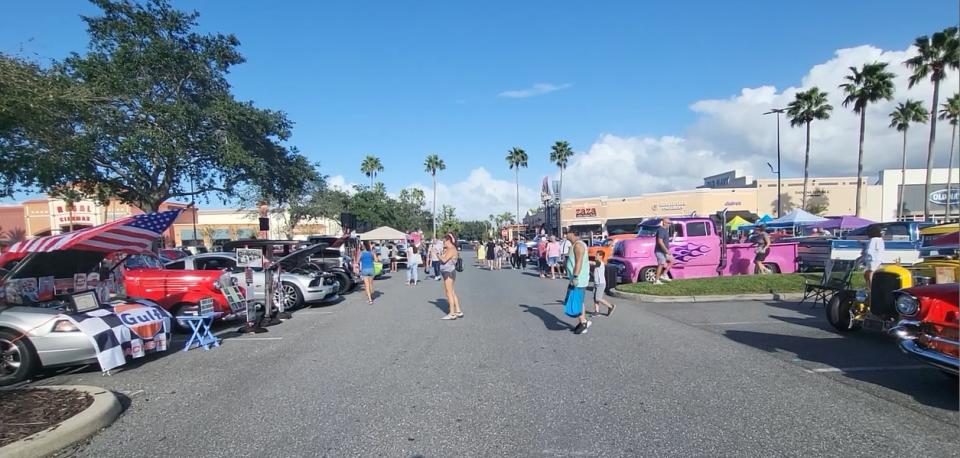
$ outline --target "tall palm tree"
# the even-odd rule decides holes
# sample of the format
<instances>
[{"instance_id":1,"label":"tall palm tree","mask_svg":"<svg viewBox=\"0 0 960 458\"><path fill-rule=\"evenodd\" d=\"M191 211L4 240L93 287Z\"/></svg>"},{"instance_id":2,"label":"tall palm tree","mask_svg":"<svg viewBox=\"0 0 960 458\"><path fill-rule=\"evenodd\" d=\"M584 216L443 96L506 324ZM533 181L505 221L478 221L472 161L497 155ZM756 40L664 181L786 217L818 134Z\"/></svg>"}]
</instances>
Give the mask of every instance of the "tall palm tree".
<instances>
[{"instance_id":1,"label":"tall palm tree","mask_svg":"<svg viewBox=\"0 0 960 458\"><path fill-rule=\"evenodd\" d=\"M858 164L855 213L857 217L861 215L861 200L865 127L866 111L869 104L882 100L892 100L894 89L893 82L894 74L886 70L887 63L874 62L870 64L864 64L859 70L855 67L850 67L851 74L845 76L846 83L838 85L847 94L841 105L845 107L852 104L854 113L860 114Z\"/></svg>"},{"instance_id":2,"label":"tall palm tree","mask_svg":"<svg viewBox=\"0 0 960 458\"><path fill-rule=\"evenodd\" d=\"M518 147L515 147L508 151L508 155L505 158L510 168L515 171L516 196L516 200L517 222L521 221L519 210L519 168L528 168L528 155L524 150Z\"/></svg>"},{"instance_id":3,"label":"tall palm tree","mask_svg":"<svg viewBox=\"0 0 960 458\"><path fill-rule=\"evenodd\" d=\"M551 148L550 161L557 165L560 171L560 176L558 194L557 198L559 207L561 201L563 186L563 170L567 167L570 157L574 156L574 152L570 147L568 142L564 141L556 141ZM560 222L558 219L558 229L559 231Z\"/></svg>"},{"instance_id":4,"label":"tall palm tree","mask_svg":"<svg viewBox=\"0 0 960 458\"><path fill-rule=\"evenodd\" d=\"M434 237L436 234L436 175L438 171L443 171L446 167L444 161L435 154L431 154L425 160L424 165L426 173L430 173L433 181L433 204L432 208L433 220L433 229Z\"/></svg>"},{"instance_id":5,"label":"tall palm tree","mask_svg":"<svg viewBox=\"0 0 960 458\"><path fill-rule=\"evenodd\" d=\"M930 131L927 158L927 170L925 182L924 195L929 195L936 130L937 109L940 83L946 76L948 69L957 70L960 66L960 41L957 27L949 27L940 32L934 33L931 37L925 36L918 37L913 45L917 48L917 55L905 61L904 64L913 71L908 81L908 87L911 88L928 77L933 84L934 88L930 114ZM929 219L929 199L924 199L924 213L925 219Z\"/></svg>"},{"instance_id":6,"label":"tall palm tree","mask_svg":"<svg viewBox=\"0 0 960 458\"><path fill-rule=\"evenodd\" d=\"M804 177L801 208L806 208L807 188L809 172L810 138L810 127L813 120L828 120L833 107L827 101L827 93L821 91L817 86L806 91L798 92L795 96L795 100L788 105L787 113L790 118L791 127L806 126L806 140L804 170Z\"/></svg>"},{"instance_id":7,"label":"tall palm tree","mask_svg":"<svg viewBox=\"0 0 960 458\"><path fill-rule=\"evenodd\" d=\"M361 171L371 180L371 189L373 188L375 177L376 179L377 174L383 172L384 168L379 158L372 155L367 155L361 163Z\"/></svg>"},{"instance_id":8,"label":"tall palm tree","mask_svg":"<svg viewBox=\"0 0 960 458\"><path fill-rule=\"evenodd\" d=\"M928 114L920 101L912 100L909 99L904 102L898 104L894 111L889 114L891 121L890 126L903 133L902 163L901 168L901 185L898 194L898 220L902 219L903 205L903 192L905 185L905 172L907 141L907 135L910 124L915 123L925 123L928 119Z\"/></svg>"},{"instance_id":9,"label":"tall palm tree","mask_svg":"<svg viewBox=\"0 0 960 458\"><path fill-rule=\"evenodd\" d=\"M946 213L946 219L949 220L951 216L951 205L952 171L955 142L958 129L958 124L960 124L960 93L955 93L952 97L948 98L947 102L943 104L939 116L939 120L947 120L951 126L951 137L950 150L948 162L947 200Z\"/></svg>"}]
</instances>

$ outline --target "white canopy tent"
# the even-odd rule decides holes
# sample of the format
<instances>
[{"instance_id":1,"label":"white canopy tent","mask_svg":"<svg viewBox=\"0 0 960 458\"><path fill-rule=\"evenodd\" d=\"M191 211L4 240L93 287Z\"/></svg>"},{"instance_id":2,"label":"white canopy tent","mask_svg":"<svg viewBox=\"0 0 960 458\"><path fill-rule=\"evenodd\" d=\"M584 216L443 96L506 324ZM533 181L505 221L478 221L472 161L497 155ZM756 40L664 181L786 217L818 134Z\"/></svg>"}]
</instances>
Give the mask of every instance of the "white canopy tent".
<instances>
[{"instance_id":1,"label":"white canopy tent","mask_svg":"<svg viewBox=\"0 0 960 458\"><path fill-rule=\"evenodd\" d=\"M406 234L400 231L387 226L382 226L359 235L361 240L367 241L374 240L406 240Z\"/></svg>"}]
</instances>

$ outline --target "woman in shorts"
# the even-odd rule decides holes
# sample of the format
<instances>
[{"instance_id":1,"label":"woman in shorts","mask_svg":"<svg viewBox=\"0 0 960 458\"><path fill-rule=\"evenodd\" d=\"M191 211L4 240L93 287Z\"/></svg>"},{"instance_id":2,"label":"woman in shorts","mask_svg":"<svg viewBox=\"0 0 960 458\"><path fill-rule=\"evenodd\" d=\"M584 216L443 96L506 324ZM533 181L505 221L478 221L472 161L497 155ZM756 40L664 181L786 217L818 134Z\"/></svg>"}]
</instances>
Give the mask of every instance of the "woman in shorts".
<instances>
[{"instance_id":1,"label":"woman in shorts","mask_svg":"<svg viewBox=\"0 0 960 458\"><path fill-rule=\"evenodd\" d=\"M885 244L882 235L882 230L877 226L872 226L866 231L869 239L862 252L862 260L864 268L864 275L867 291L871 291L872 274L881 266L882 255L885 249Z\"/></svg>"},{"instance_id":2,"label":"woman in shorts","mask_svg":"<svg viewBox=\"0 0 960 458\"><path fill-rule=\"evenodd\" d=\"M359 259L361 277L362 277L367 298L368 298L368 304L373 304L373 281L375 274L374 262L377 262L378 256L371 248L369 242L363 242L363 249L360 254Z\"/></svg>"},{"instance_id":3,"label":"woman in shorts","mask_svg":"<svg viewBox=\"0 0 960 458\"><path fill-rule=\"evenodd\" d=\"M448 314L441 319L445 320L455 320L464 316L460 307L459 300L454 287L457 272L456 266L459 255L455 239L452 233L448 233L444 238L443 244L444 248L443 252L440 257L440 273L443 279L443 283L448 305Z\"/></svg>"}]
</instances>

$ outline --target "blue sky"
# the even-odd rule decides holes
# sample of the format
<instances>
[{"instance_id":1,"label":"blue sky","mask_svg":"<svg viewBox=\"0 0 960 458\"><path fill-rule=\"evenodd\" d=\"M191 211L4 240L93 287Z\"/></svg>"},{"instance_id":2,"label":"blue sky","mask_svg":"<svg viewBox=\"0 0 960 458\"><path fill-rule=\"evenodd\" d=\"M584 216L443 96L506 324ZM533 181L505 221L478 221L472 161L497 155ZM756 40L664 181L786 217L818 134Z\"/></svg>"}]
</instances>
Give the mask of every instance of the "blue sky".
<instances>
[{"instance_id":1,"label":"blue sky","mask_svg":"<svg viewBox=\"0 0 960 458\"><path fill-rule=\"evenodd\" d=\"M494 179L513 180L503 158L509 148L520 145L531 156L530 169L523 172L524 185L535 188L541 176L555 171L548 162L549 147L556 139L568 140L578 153L588 150L604 133L624 137L684 136L700 116L689 107L699 100L732 98L744 88L797 86L814 65L828 61L838 49L868 44L883 50L905 50L916 36L942 29L957 15L957 1L745 2L589 2L555 1L503 2L350 2L173 1L177 8L199 10L202 30L235 33L248 62L235 68L230 77L236 95L265 107L285 110L296 124L291 143L322 165L323 173L342 176L348 182L365 182L358 165L365 154L380 155L386 169L381 178L391 190L428 181L421 167L426 154L439 153L449 166L441 179L449 183L465 180L474 168L485 167ZM0 52L57 59L86 47L86 34L79 14L95 14L95 7L80 1L35 0L6 3L0 23ZM558 89L531 97L505 97L503 92L529 90L537 84Z\"/></svg>"}]
</instances>

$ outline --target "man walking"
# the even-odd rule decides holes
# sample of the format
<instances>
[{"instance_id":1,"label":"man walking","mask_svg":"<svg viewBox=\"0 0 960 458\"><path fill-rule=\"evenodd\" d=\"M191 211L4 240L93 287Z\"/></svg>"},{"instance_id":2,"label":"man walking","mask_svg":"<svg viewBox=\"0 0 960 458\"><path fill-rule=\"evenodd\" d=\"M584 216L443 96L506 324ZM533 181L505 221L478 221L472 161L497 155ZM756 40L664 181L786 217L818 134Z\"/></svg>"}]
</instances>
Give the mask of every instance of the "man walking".
<instances>
[{"instance_id":1,"label":"man walking","mask_svg":"<svg viewBox=\"0 0 960 458\"><path fill-rule=\"evenodd\" d=\"M528 252L528 247L523 238L521 238L518 243L517 247L518 263L518 269L522 270L526 267Z\"/></svg>"},{"instance_id":2,"label":"man walking","mask_svg":"<svg viewBox=\"0 0 960 458\"><path fill-rule=\"evenodd\" d=\"M560 243L560 259L559 266L561 273L565 276L569 275L569 269L567 269L567 260L571 254L572 243L565 238L563 238Z\"/></svg>"},{"instance_id":3,"label":"man walking","mask_svg":"<svg viewBox=\"0 0 960 458\"><path fill-rule=\"evenodd\" d=\"M570 242L571 246L570 255L567 259L566 268L570 282L567 289L567 294L564 311L567 316L578 318L578 323L572 331L576 334L585 334L592 323L586 317L586 312L583 304L585 292L589 282L589 264L587 247L578 237L575 231L567 229L565 240Z\"/></svg>"},{"instance_id":4,"label":"man walking","mask_svg":"<svg viewBox=\"0 0 960 458\"><path fill-rule=\"evenodd\" d=\"M669 249L670 238L669 233L670 219L665 217L660 220L660 227L656 230L655 245L655 255L657 262L656 277L653 283L655 285L661 285L665 282L671 281L668 275L671 267L674 261Z\"/></svg>"}]
</instances>

